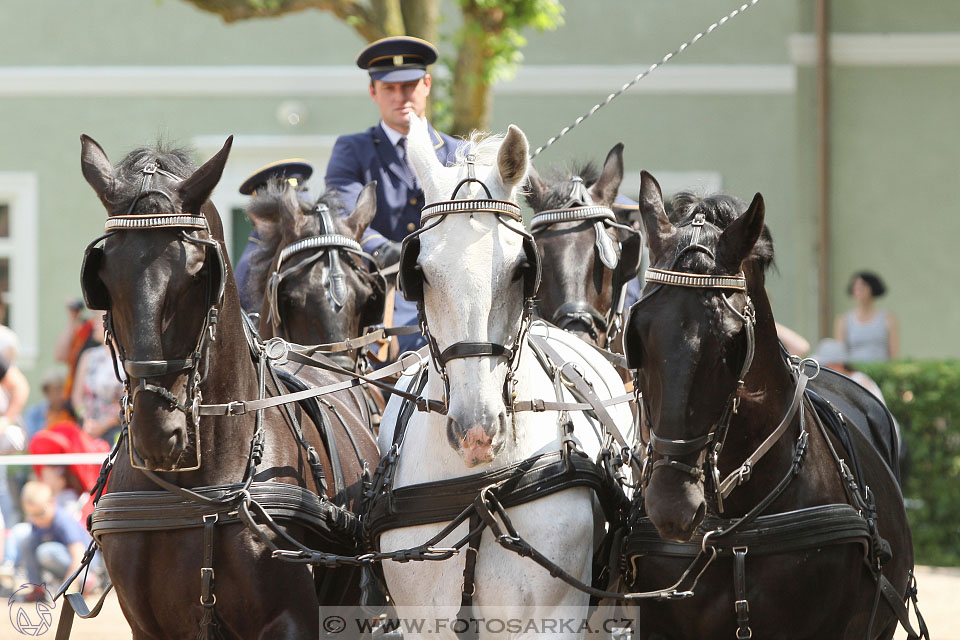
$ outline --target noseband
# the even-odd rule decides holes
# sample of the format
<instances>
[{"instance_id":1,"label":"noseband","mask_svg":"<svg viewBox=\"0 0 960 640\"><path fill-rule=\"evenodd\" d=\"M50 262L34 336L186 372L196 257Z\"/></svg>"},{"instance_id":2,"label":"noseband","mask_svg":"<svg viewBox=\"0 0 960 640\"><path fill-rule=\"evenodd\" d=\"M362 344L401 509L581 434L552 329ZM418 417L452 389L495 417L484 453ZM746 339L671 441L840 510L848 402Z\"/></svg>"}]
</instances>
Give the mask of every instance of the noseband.
<instances>
[{"instance_id":1,"label":"noseband","mask_svg":"<svg viewBox=\"0 0 960 640\"><path fill-rule=\"evenodd\" d=\"M147 194L159 194L174 204L173 196L162 190L148 188L152 176L158 173L179 181L180 177L159 168L154 162L143 168L144 177L140 190L125 214L108 217L105 224L105 232L86 247L82 283L86 291L92 275L85 273L88 260L93 264L100 264L100 260L90 260L91 255L104 252L97 245L115 234L148 230L164 229L177 231L182 240L214 251L218 265L217 284L210 282L207 298L209 306L195 346L188 358L173 359L132 360L127 358L123 347L116 338L111 309L105 309L105 341L114 353L115 374L125 388L121 403L124 421L129 423L137 396L143 392L155 393L165 399L171 409L185 413L195 430L198 445L195 465L170 469L170 471L185 471L194 470L200 467L199 428L200 406L203 398L199 387L208 374L210 344L215 341L218 316L223 304L226 276L226 267L219 241L189 235L195 231L205 232L209 237L211 229L205 216L186 213L131 214L135 204ZM149 379L186 371L188 378L186 398L183 402L166 387L148 383ZM135 447L131 436L130 457L133 468L147 469ZM127 376L122 376L116 367L117 355ZM130 378L139 378L139 384L131 390Z\"/></svg>"},{"instance_id":2,"label":"noseband","mask_svg":"<svg viewBox=\"0 0 960 640\"><path fill-rule=\"evenodd\" d=\"M681 257L687 253L697 251L705 253L715 261L714 252L700 243L700 237L706 221L704 214L698 213L689 224L694 228L692 243L678 252L671 269L648 268L645 275L646 281L658 285L640 299L637 304L653 296L664 286L742 292L746 299L743 311L738 311L724 292L720 294L725 306L740 319L747 343L745 358L740 370L737 383L729 398L719 419L704 436L692 439L670 439L657 436L651 424L647 461L653 451L662 457L651 464L644 462L643 484L648 483L653 471L661 467L670 467L687 474L702 482L706 475L703 468L686 464L674 459L700 453L712 444L714 448L703 464L708 469L717 497L719 513L723 512L722 500L717 459L724 442L732 417L738 410L741 390L755 354L755 308L747 292L745 276L742 271L735 275L715 275L680 272L675 269ZM645 414L645 403L638 397L641 410ZM635 385L639 395L639 384Z\"/></svg>"},{"instance_id":3,"label":"noseband","mask_svg":"<svg viewBox=\"0 0 960 640\"><path fill-rule=\"evenodd\" d=\"M638 233L630 227L618 223L615 215L609 207L595 205L581 177L571 177L572 189L567 201L561 208L541 211L531 219L531 234L555 224L569 222L592 221L595 234L595 246L602 264L609 269L616 269L619 259L613 241L606 233L606 228L610 227L633 233ZM626 289L629 278L621 283L614 282L614 295L610 309L605 316L586 301L572 301L564 303L554 311L550 321L561 329L566 329L574 323L579 322L585 325L589 334L594 340L598 340L601 333L605 334L605 343L598 345L605 349L621 331Z\"/></svg>"}]
</instances>

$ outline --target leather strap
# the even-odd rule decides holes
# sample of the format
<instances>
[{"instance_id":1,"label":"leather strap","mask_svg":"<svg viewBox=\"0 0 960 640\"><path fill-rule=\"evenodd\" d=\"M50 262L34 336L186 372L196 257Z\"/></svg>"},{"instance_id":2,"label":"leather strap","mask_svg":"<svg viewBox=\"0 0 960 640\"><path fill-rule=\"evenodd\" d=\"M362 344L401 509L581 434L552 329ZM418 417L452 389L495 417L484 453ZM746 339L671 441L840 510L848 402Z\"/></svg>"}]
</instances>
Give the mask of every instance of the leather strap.
<instances>
[{"instance_id":1,"label":"leather strap","mask_svg":"<svg viewBox=\"0 0 960 640\"><path fill-rule=\"evenodd\" d=\"M735 605L735 611L737 615L737 640L750 640L752 632L749 626L749 604L747 598L745 570L745 560L748 550L747 546L738 546L733 548L734 560L733 564Z\"/></svg>"},{"instance_id":2,"label":"leather strap","mask_svg":"<svg viewBox=\"0 0 960 640\"><path fill-rule=\"evenodd\" d=\"M439 358L441 365L446 365L450 360L473 357L486 357L484 356L511 358L514 351L500 344L485 342L474 342L464 341L452 344L440 353Z\"/></svg>"},{"instance_id":3,"label":"leather strap","mask_svg":"<svg viewBox=\"0 0 960 640\"><path fill-rule=\"evenodd\" d=\"M578 396L586 402L597 417L607 434L611 436L619 446L629 451L633 451L633 443L628 443L615 422L606 409L607 403L599 398L590 385L571 363L563 363L558 370L563 379L573 384L573 388ZM531 335L528 339L541 350L556 364L564 362L561 355L553 347L545 337ZM630 461L635 480L640 477L641 470L635 458L632 455ZM633 399L633 394L626 394L626 398ZM620 396L610 400L616 400L625 396Z\"/></svg>"},{"instance_id":4,"label":"leather strap","mask_svg":"<svg viewBox=\"0 0 960 640\"><path fill-rule=\"evenodd\" d=\"M95 617L100 613L107 596L112 588L112 583L108 583L93 609L88 609L81 593L70 593L64 595L61 614L56 634L55 640L68 640L73 626L74 614L82 619L87 619Z\"/></svg>"},{"instance_id":5,"label":"leather strap","mask_svg":"<svg viewBox=\"0 0 960 640\"><path fill-rule=\"evenodd\" d=\"M200 354L195 354L188 359L172 360L141 361L127 360L123 360L123 367L125 371L129 376L137 378L147 378L160 376L178 372L187 369L193 368L198 360Z\"/></svg>"},{"instance_id":6,"label":"leather strap","mask_svg":"<svg viewBox=\"0 0 960 640\"><path fill-rule=\"evenodd\" d=\"M200 571L200 602L203 608L203 613L200 623L200 632L197 640L204 640L218 637L218 627L215 610L216 599L214 582L215 578L213 563L214 549L214 533L216 524L218 520L218 513L203 516L203 559Z\"/></svg>"},{"instance_id":7,"label":"leather strap","mask_svg":"<svg viewBox=\"0 0 960 640\"><path fill-rule=\"evenodd\" d=\"M745 461L740 467L732 472L722 481L718 490L724 499L739 485L748 480L755 465L783 435L791 424L802 403L805 389L809 378L805 372L801 370L793 398L786 414L777 427Z\"/></svg>"},{"instance_id":8,"label":"leather strap","mask_svg":"<svg viewBox=\"0 0 960 640\"><path fill-rule=\"evenodd\" d=\"M290 351L285 355L288 360L340 374L351 376L348 380L298 392L285 394L253 401L237 401L221 404L205 404L199 406L199 415L224 415L235 416L323 395L369 383L386 389L392 393L403 396L402 392L389 385L380 382L381 379L390 377L402 372L407 368L423 361L426 353L425 347L418 352L409 352L403 355L400 360L369 375L364 375ZM425 408L420 410L437 412L443 409L443 405L437 401L415 397L414 400L422 400Z\"/></svg>"},{"instance_id":9,"label":"leather strap","mask_svg":"<svg viewBox=\"0 0 960 640\"><path fill-rule=\"evenodd\" d=\"M904 603L904 597L881 572L878 579L880 592L886 600L892 610L897 617L901 625L908 635L908 640L920 640L920 638L930 638L922 617L918 614L918 622L920 623L922 635L918 634L912 625L909 617L909 613Z\"/></svg>"},{"instance_id":10,"label":"leather strap","mask_svg":"<svg viewBox=\"0 0 960 640\"><path fill-rule=\"evenodd\" d=\"M517 412L530 411L534 412L555 411L580 411L593 409L594 405L588 402L566 402L537 399L514 402L513 410ZM599 405L603 407L607 407L629 402L634 400L634 394L628 393L608 399L600 401Z\"/></svg>"},{"instance_id":11,"label":"leather strap","mask_svg":"<svg viewBox=\"0 0 960 640\"><path fill-rule=\"evenodd\" d=\"M479 514L475 511L470 515L469 526L470 535L467 549L465 553L465 560L461 593L461 603L456 619L459 626L463 626L464 630L461 632L456 629L458 637L464 640L476 637L476 628L471 626L470 621L473 617L473 601L476 589L475 580L475 571L479 547L484 527Z\"/></svg>"}]
</instances>

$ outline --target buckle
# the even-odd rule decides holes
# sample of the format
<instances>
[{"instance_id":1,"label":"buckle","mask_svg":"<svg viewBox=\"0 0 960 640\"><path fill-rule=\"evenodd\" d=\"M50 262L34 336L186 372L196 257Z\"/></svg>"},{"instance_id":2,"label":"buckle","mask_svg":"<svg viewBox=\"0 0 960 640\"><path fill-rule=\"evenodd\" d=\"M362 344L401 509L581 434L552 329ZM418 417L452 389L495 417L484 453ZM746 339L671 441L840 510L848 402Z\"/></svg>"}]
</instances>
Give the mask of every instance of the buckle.
<instances>
[{"instance_id":1,"label":"buckle","mask_svg":"<svg viewBox=\"0 0 960 640\"><path fill-rule=\"evenodd\" d=\"M532 410L535 412L542 412L546 411L545 402L542 398L538 398L531 401Z\"/></svg>"},{"instance_id":2,"label":"buckle","mask_svg":"<svg viewBox=\"0 0 960 640\"><path fill-rule=\"evenodd\" d=\"M236 416L243 415L246 413L245 403L242 401L232 401L226 405L226 415L232 416Z\"/></svg>"}]
</instances>

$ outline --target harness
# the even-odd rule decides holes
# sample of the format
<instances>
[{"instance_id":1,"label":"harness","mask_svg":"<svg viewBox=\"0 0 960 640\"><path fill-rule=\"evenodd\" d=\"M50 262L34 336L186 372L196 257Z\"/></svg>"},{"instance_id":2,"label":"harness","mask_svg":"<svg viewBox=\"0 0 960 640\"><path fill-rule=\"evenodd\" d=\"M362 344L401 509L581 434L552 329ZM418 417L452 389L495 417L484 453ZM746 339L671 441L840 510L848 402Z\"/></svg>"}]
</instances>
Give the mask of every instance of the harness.
<instances>
[{"instance_id":1,"label":"harness","mask_svg":"<svg viewBox=\"0 0 960 640\"><path fill-rule=\"evenodd\" d=\"M748 344L736 385L719 419L704 436L685 440L658 437L651 424L641 486L645 487L656 468L671 467L709 486L717 514L723 514L723 501L736 487L749 480L753 467L786 432L798 414L800 427L790 468L778 484L744 516L737 518L707 517L689 542L680 543L661 540L649 518L642 514L642 498L632 518L624 551L634 577L638 575L638 558L648 555L692 557L690 568L703 565L703 570L720 554L733 557L734 608L737 615L737 640L751 639L745 565L747 554L766 555L854 542L863 546L864 560L878 586L866 638L870 638L879 599L882 594L912 639L922 637L912 629L903 598L881 572L883 562L890 559L890 545L879 536L873 497L861 478L855 478L830 442L819 413L813 411L806 391L807 381L819 373L819 365L809 360L797 361L793 367L796 384L790 405L780 423L739 467L721 480L717 463L731 420L739 405L739 395L755 355L755 315L743 272L735 275L707 275L676 271L680 258L688 252L701 251L716 260L712 250L699 243L706 217L698 212L688 224L693 227L692 242L678 252L670 269L648 268L645 279L655 285L637 304L656 294L663 286L740 291L745 297L744 311L738 311L726 294L720 294L726 307L740 319ZM760 515L779 497L801 470L808 446L805 412L809 410L831 453L851 504L823 505L770 515ZM701 466L695 467L674 459L704 452L712 449ZM636 382L637 400L645 422L645 407ZM916 603L911 570L908 594ZM806 363L816 365L814 376L807 376ZM927 637L925 624L917 611L923 637ZM654 453L661 458L651 463Z\"/></svg>"},{"instance_id":2,"label":"harness","mask_svg":"<svg viewBox=\"0 0 960 640\"><path fill-rule=\"evenodd\" d=\"M402 243L398 276L398 285L405 298L417 304L420 329L426 339L433 364L442 378L445 399L449 398L449 382L445 365L454 359L491 356L506 359L508 367L503 393L506 407L512 406L514 377L519 361L519 351L532 318L533 300L541 278L541 262L533 238L522 226L523 222L519 206L513 202L494 199L486 185L475 176L474 156L467 155L467 177L457 184L449 200L437 202L424 207L421 214L421 228L407 236ZM428 326L424 307L422 270L417 263L420 250L420 235L442 223L449 214L493 213L500 224L522 237L527 263L523 279L524 309L518 332L511 346L482 341L459 341L441 351ZM456 200L457 195L462 187L469 183L478 183L488 197L479 199ZM505 222L504 217L519 224L519 228ZM430 220L436 221L425 227Z\"/></svg>"},{"instance_id":3,"label":"harness","mask_svg":"<svg viewBox=\"0 0 960 640\"><path fill-rule=\"evenodd\" d=\"M605 335L604 341L599 347L606 349L622 330L626 289L632 277L619 277L618 264L624 257L605 230L613 228L639 236L633 228L618 223L612 209L605 206L595 205L593 199L580 176L573 176L571 180L571 191L567 201L561 208L545 210L535 214L531 221L531 232L535 237L538 232L558 223L575 222L591 222L595 237L594 245L601 262L605 267L614 271L613 296L609 310L604 314L584 300L565 302L556 309L549 320L561 329L565 329L575 322L579 322L586 326L588 334L595 340L599 340L600 333Z\"/></svg>"},{"instance_id":4,"label":"harness","mask_svg":"<svg viewBox=\"0 0 960 640\"><path fill-rule=\"evenodd\" d=\"M270 305L267 320L272 324L274 335L280 335L279 330L283 322L279 310L278 295L280 283L286 278L325 258L327 267L322 284L327 298L333 310L339 313L346 300L346 278L340 252L349 253L363 257L376 268L372 257L364 251L358 242L338 232L328 207L322 203L318 203L314 210L321 223L321 234L300 239L281 250L275 267L268 280L266 295ZM379 304L373 300L365 304L377 312L365 313L360 326L376 325L382 322L383 306L381 299ZM378 269L375 274L382 293L386 288L386 281ZM287 267L283 264L295 256L302 257L299 261Z\"/></svg>"},{"instance_id":5,"label":"harness","mask_svg":"<svg viewBox=\"0 0 960 640\"><path fill-rule=\"evenodd\" d=\"M252 356L257 365L258 400L249 405L241 402L238 410L225 409L236 405L202 405L200 387L208 372L210 344L216 339L216 324L224 298L226 267L218 241L191 235L192 231L211 235L206 218L200 215L176 214L132 215L133 206L146 194L158 193L174 204L173 197L161 190L148 189L151 178L157 172L179 179L151 164L145 168L141 189L125 215L108 217L105 232L87 246L81 273L82 288L88 307L105 311L106 343L119 354L128 377L121 376L115 365L115 373L124 386L121 436L104 464L93 492L96 509L87 522L93 538L79 569L59 588L58 598L89 563L102 535L115 532L148 531L203 527L203 558L200 573L201 603L203 610L198 638L209 638L218 636L213 559L213 532L216 525L241 521L251 528L272 552L279 549L262 530L263 525L284 540L299 545L274 520L300 524L321 538L326 548L348 553L356 552L361 530L357 517L339 504L300 486L253 480L265 449L264 408L284 403L284 414L306 458L316 485L324 491L328 488L318 452L306 442L300 423L288 404L296 394L284 394L282 402L266 403L267 375L278 392L283 388L278 373L269 363L268 345L261 344L247 321L243 325ZM184 241L204 246L208 258L214 255L219 268L208 282L208 309L194 351L185 359L129 360L113 330L110 298L98 274L103 265L104 250L96 245L117 233L159 229L176 230ZM130 428L133 403L140 392L152 392L166 399L172 408L187 414L195 432L197 456L194 466L175 465L170 471L185 471L200 468L199 421L200 415L240 415L250 408L256 412L254 430L241 482L229 485L187 488L168 482L139 462ZM124 443L130 452L131 464L160 487L161 491L112 492L104 495L108 477ZM167 388L145 382L148 378L188 371L187 400L183 403ZM90 612L78 594L69 594L66 608L88 618L97 614L103 600ZM316 422L325 444L336 442L327 420ZM337 498L344 501L342 472L334 470ZM58 631L58 637L68 637L73 617L66 613L67 620ZM140 383L131 395L129 377L140 377ZM316 397L315 389L303 394L303 398ZM353 443L359 460L363 463L357 443ZM330 459L338 457L334 446Z\"/></svg>"}]
</instances>

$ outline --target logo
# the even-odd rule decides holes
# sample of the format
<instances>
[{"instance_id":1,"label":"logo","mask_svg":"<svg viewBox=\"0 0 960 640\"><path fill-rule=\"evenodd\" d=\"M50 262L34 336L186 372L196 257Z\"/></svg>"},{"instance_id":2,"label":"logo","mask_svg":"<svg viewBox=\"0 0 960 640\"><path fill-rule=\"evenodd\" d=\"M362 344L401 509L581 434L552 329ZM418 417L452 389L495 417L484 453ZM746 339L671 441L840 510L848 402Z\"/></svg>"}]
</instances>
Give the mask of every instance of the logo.
<instances>
[{"instance_id":1,"label":"logo","mask_svg":"<svg viewBox=\"0 0 960 640\"><path fill-rule=\"evenodd\" d=\"M36 585L27 583L21 586L8 600L10 622L14 629L20 634L33 637L41 636L51 629L53 621L52 611L57 607L45 584Z\"/></svg>"}]
</instances>

